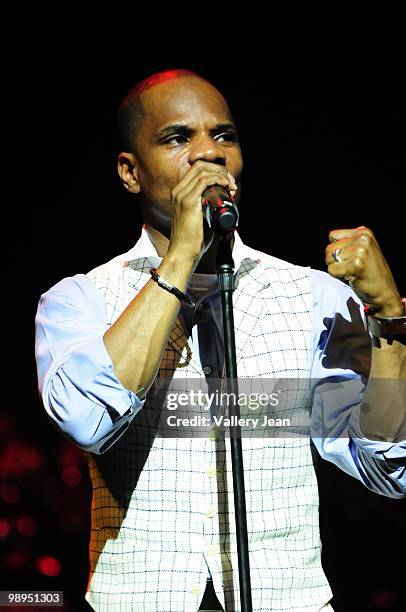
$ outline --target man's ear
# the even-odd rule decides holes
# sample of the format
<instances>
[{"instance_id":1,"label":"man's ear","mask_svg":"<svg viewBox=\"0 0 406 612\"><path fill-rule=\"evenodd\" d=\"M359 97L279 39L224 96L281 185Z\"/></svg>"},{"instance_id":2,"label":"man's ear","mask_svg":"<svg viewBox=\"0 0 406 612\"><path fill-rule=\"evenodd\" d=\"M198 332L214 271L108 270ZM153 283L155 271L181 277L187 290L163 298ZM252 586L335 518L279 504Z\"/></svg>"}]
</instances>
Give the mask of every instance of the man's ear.
<instances>
[{"instance_id":1,"label":"man's ear","mask_svg":"<svg viewBox=\"0 0 406 612\"><path fill-rule=\"evenodd\" d=\"M122 182L124 186L129 192L134 193L139 193L141 189L140 187L139 180L137 162L136 158L134 154L125 152L121 152L118 157L117 166L118 173Z\"/></svg>"}]
</instances>

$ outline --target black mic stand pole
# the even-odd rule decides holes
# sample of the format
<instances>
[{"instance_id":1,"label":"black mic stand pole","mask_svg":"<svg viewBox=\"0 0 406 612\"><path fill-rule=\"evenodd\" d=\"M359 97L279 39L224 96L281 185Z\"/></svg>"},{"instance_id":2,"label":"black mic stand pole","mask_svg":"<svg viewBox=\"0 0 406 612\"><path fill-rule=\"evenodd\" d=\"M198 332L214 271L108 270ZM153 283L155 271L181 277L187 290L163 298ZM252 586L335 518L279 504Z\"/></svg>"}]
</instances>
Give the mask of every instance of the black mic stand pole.
<instances>
[{"instance_id":1,"label":"black mic stand pole","mask_svg":"<svg viewBox=\"0 0 406 612\"><path fill-rule=\"evenodd\" d=\"M239 405L237 401L230 401L229 406L230 410L229 414L231 423L230 428L230 439L232 463L235 512L240 592L241 612L252 612L252 605L247 525L241 432L239 423L240 415ZM238 398L238 387L233 310L232 298L234 289L234 265L231 248L231 243L233 232L222 233L218 246L216 269L222 305L227 388L228 398Z\"/></svg>"}]
</instances>

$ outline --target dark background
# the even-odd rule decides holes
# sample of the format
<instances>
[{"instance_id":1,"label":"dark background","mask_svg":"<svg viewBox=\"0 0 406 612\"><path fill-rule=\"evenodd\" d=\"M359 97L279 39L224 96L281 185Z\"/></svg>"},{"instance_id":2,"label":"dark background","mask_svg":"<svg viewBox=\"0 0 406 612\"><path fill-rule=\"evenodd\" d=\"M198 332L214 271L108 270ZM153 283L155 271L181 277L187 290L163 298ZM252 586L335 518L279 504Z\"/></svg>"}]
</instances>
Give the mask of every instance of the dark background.
<instances>
[{"instance_id":1,"label":"dark background","mask_svg":"<svg viewBox=\"0 0 406 612\"><path fill-rule=\"evenodd\" d=\"M405 101L401 73L393 60L361 50L356 55L326 57L323 48L312 58L304 57L300 47L290 54L287 45L250 55L249 50L238 61L225 49L202 60L183 50L153 54L138 42L122 47L101 38L78 37L75 30L61 40L57 28L52 34L44 29L24 51L24 61L13 63L3 126L12 136L6 205L14 220L6 224L4 274L11 273L4 301L8 312L3 324L4 349L8 365L0 421L3 444L0 456L1 497L0 532L2 551L0 562L0 588L64 590L67 610L80 610L88 568L87 550L91 496L83 453L65 441L46 420L37 395L33 343L33 320L39 295L64 276L87 271L129 248L137 241L141 223L136 200L123 191L115 172L115 113L119 102L133 84L153 71L170 67L185 67L199 72L219 87L228 99L239 129L245 161L241 210L241 236L249 245L295 263L325 270L324 255L329 229L365 225L373 229L392 269L401 293L406 296L404 270L405 138ZM387 499L372 493L333 466L320 460L319 470L324 568L334 591L336 611L405 610L404 562L401 555L406 531L405 502Z\"/></svg>"}]
</instances>

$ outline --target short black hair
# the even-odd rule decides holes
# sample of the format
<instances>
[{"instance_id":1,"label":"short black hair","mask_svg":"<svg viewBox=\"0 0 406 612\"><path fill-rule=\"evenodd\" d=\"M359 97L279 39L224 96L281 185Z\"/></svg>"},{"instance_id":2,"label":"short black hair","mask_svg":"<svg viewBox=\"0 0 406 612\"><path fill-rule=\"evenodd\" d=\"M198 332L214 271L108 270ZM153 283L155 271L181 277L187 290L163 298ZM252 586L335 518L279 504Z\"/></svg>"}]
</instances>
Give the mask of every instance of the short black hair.
<instances>
[{"instance_id":1,"label":"short black hair","mask_svg":"<svg viewBox=\"0 0 406 612\"><path fill-rule=\"evenodd\" d=\"M117 116L117 121L119 144L120 150L130 152L135 152L136 148L136 139L140 128L146 116L145 108L142 102L142 93L155 85L178 77L189 76L202 77L194 72L184 69L170 69L155 73L145 78L134 86L125 97L120 105Z\"/></svg>"}]
</instances>

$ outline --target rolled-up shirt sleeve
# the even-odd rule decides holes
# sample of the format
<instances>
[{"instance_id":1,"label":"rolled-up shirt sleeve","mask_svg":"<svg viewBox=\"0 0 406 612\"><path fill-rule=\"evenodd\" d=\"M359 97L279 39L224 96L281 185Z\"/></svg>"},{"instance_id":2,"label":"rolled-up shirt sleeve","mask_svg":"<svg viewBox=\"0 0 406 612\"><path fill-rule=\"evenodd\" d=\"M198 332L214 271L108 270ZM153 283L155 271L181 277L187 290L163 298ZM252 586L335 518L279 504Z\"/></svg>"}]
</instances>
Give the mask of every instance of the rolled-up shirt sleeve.
<instances>
[{"instance_id":1,"label":"rolled-up shirt sleeve","mask_svg":"<svg viewBox=\"0 0 406 612\"><path fill-rule=\"evenodd\" d=\"M368 379L371 353L371 342L364 325L363 306L353 291L346 285L322 272L312 270L314 301L312 386L313 400L311 424L312 439L321 456L364 483L371 490L392 498L406 497L406 441L395 443L370 440L363 435L359 423L359 415Z\"/></svg>"},{"instance_id":2,"label":"rolled-up shirt sleeve","mask_svg":"<svg viewBox=\"0 0 406 612\"><path fill-rule=\"evenodd\" d=\"M364 471L368 476L373 489L385 495L396 498L406 497L406 439L398 442L375 441L365 438L360 428L359 421L361 402L352 411L349 423L350 447L353 459Z\"/></svg>"},{"instance_id":3,"label":"rolled-up shirt sleeve","mask_svg":"<svg viewBox=\"0 0 406 612\"><path fill-rule=\"evenodd\" d=\"M62 280L41 296L35 321L36 336L35 349L39 389L46 412L58 429L72 441L85 450L97 453L105 452L125 431L144 403L137 395L123 386L115 375L112 362L104 343L103 336L108 327L106 320L106 306L103 296L86 275L79 274Z\"/></svg>"}]
</instances>

